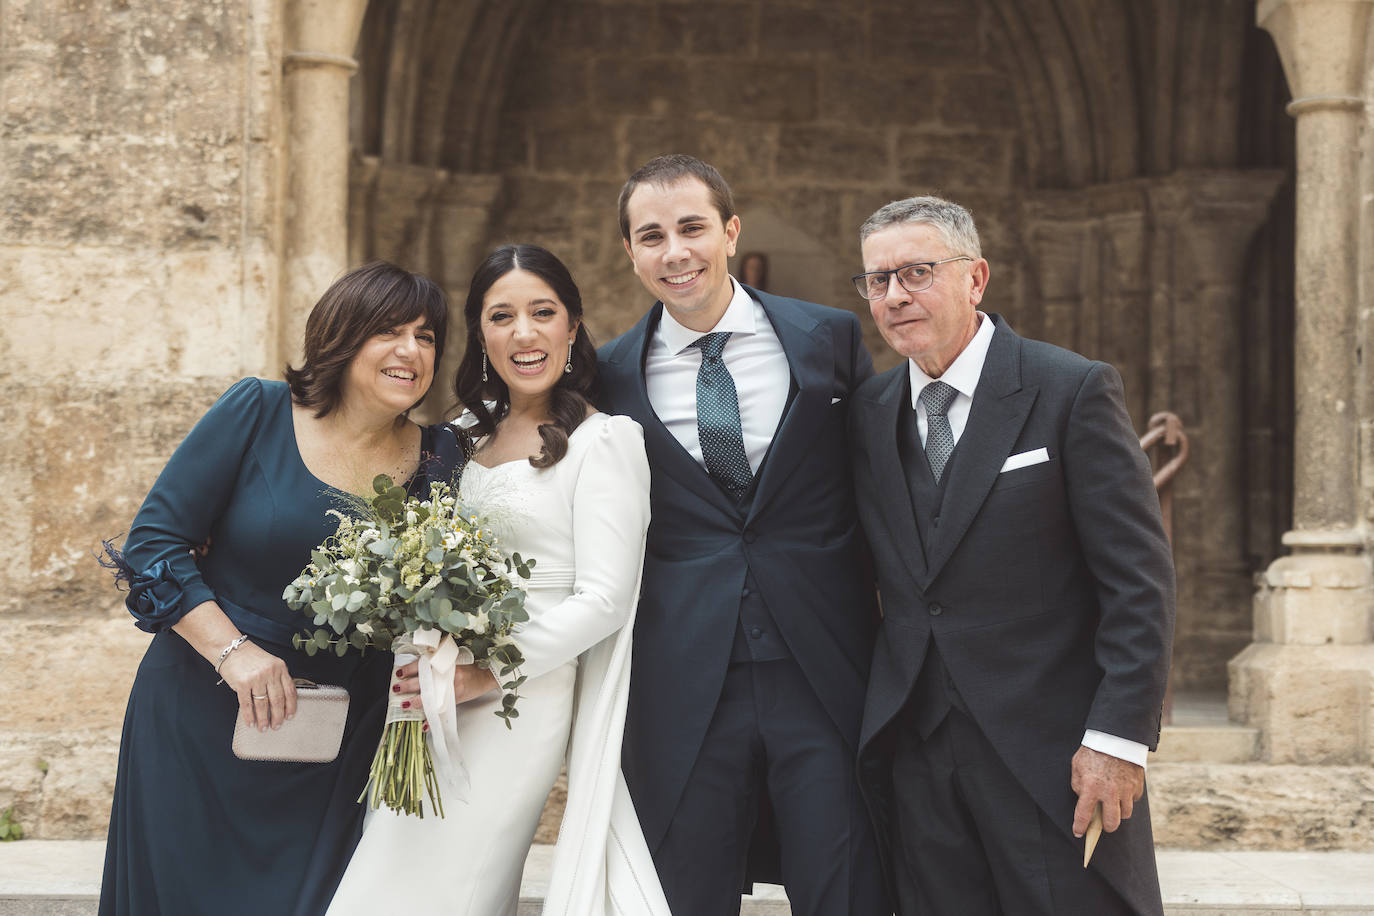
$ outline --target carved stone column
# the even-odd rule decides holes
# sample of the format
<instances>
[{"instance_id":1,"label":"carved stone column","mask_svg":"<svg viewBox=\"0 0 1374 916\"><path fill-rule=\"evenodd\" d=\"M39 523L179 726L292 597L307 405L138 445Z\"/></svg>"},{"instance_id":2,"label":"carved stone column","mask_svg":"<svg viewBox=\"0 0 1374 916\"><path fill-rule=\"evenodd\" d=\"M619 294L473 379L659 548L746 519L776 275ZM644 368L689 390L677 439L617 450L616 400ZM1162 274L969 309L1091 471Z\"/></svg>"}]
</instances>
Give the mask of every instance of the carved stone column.
<instances>
[{"instance_id":1,"label":"carved stone column","mask_svg":"<svg viewBox=\"0 0 1374 916\"><path fill-rule=\"evenodd\" d=\"M1294 99L1287 108L1297 121L1294 529L1282 538L1294 554L1276 560L1265 573L1255 600L1254 643L1229 663L1231 716L1261 729L1262 759L1275 763L1352 764L1374 761L1374 583L1359 504L1358 390L1359 357L1357 270L1360 246L1358 214L1358 151L1367 75L1367 45L1374 0L1260 0L1256 21L1274 37Z\"/></svg>"},{"instance_id":2,"label":"carved stone column","mask_svg":"<svg viewBox=\"0 0 1374 916\"><path fill-rule=\"evenodd\" d=\"M358 66L352 55L367 4L366 0L292 0L287 4L283 86L288 132L285 221L279 351L284 361L298 354L308 311L324 290L348 264L347 231L349 156L349 81Z\"/></svg>"}]
</instances>

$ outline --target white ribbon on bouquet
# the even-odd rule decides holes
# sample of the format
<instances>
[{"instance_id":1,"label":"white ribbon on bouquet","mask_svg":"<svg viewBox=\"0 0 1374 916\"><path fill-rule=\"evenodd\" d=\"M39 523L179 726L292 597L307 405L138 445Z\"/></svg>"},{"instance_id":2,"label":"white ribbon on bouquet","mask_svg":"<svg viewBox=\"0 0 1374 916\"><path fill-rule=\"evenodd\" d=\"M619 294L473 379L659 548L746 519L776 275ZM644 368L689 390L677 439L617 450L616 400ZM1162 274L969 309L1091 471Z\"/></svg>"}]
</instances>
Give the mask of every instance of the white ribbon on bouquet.
<instances>
[{"instance_id":1,"label":"white ribbon on bouquet","mask_svg":"<svg viewBox=\"0 0 1374 916\"><path fill-rule=\"evenodd\" d=\"M395 657L398 668L416 659L424 713L413 710L399 710L397 698L392 698L388 721L404 718L424 718L430 723L429 736L435 771L446 785L456 789L459 800L466 802L470 784L470 776L462 758L457 725L457 713L453 680L457 664L474 664L474 656L467 647L457 645L450 635L433 628L422 628L409 636L409 646L404 637L398 641L400 650ZM409 648L416 650L414 655L404 651Z\"/></svg>"}]
</instances>

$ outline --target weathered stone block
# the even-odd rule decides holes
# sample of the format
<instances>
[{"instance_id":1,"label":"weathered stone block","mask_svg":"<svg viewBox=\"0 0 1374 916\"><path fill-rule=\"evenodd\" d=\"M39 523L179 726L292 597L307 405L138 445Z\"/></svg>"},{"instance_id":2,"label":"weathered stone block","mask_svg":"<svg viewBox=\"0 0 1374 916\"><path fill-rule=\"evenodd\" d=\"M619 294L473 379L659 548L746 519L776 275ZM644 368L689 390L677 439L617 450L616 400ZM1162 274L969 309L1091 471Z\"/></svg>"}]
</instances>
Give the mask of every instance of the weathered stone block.
<instances>
[{"instance_id":1,"label":"weathered stone block","mask_svg":"<svg viewBox=\"0 0 1374 916\"><path fill-rule=\"evenodd\" d=\"M957 194L957 189L970 187L984 190L1010 187L1012 162L1010 134L966 133L934 134L925 132L905 131L898 136L897 149L899 177L902 181L918 187L949 190L949 194Z\"/></svg>"},{"instance_id":2,"label":"weathered stone block","mask_svg":"<svg viewBox=\"0 0 1374 916\"><path fill-rule=\"evenodd\" d=\"M1017 103L1017 90L1005 72L969 72L951 69L943 75L936 107L940 122L953 127L1021 129L1021 118Z\"/></svg>"},{"instance_id":3,"label":"weathered stone block","mask_svg":"<svg viewBox=\"0 0 1374 916\"><path fill-rule=\"evenodd\" d=\"M86 140L70 137L0 140L0 177L8 191L0 213L0 238L12 243L43 244L193 245L232 237L239 228L241 145L228 135L175 144L148 138L99 137Z\"/></svg>"},{"instance_id":4,"label":"weathered stone block","mask_svg":"<svg viewBox=\"0 0 1374 916\"><path fill-rule=\"evenodd\" d=\"M492 245L519 238L525 233L536 232L543 235L565 233L570 229L571 221L568 204L576 199L577 185L573 181L539 177L511 177L506 180L503 205L499 211L498 231Z\"/></svg>"},{"instance_id":5,"label":"weathered stone block","mask_svg":"<svg viewBox=\"0 0 1374 916\"><path fill-rule=\"evenodd\" d=\"M549 66L513 68L512 81L507 97L506 110L513 113L558 112L564 114L588 111L591 103L591 84L592 60L565 54L559 54Z\"/></svg>"},{"instance_id":6,"label":"weathered stone block","mask_svg":"<svg viewBox=\"0 0 1374 916\"><path fill-rule=\"evenodd\" d=\"M698 55L743 55L751 52L755 46L755 38L760 28L760 15L758 9L750 4L694 2L687 4L663 4L658 6L662 50L672 53L686 53ZM634 48L637 42L632 39L625 47Z\"/></svg>"},{"instance_id":7,"label":"weathered stone block","mask_svg":"<svg viewBox=\"0 0 1374 916\"><path fill-rule=\"evenodd\" d=\"M669 153L687 153L709 162L719 170L734 190L752 181L768 181L775 177L779 130L776 125L702 119L685 120L669 116L658 118L633 118L628 121L625 132L625 155L621 174L625 177L653 157Z\"/></svg>"},{"instance_id":8,"label":"weathered stone block","mask_svg":"<svg viewBox=\"0 0 1374 916\"><path fill-rule=\"evenodd\" d=\"M117 538L126 530L148 487L182 436L227 384L224 378L201 386L186 380L159 385L111 383L27 386L0 375L11 392L0 412L14 438L0 445L6 460L0 472L0 490L10 493L12 518L28 535L0 572L0 611L12 617L57 614L76 620L98 617L114 598L107 573L97 566L92 556L102 538Z\"/></svg>"},{"instance_id":9,"label":"weathered stone block","mask_svg":"<svg viewBox=\"0 0 1374 916\"><path fill-rule=\"evenodd\" d=\"M771 188L767 194L759 194L756 201L752 196L737 200L742 209L745 201L761 204L772 203L779 217L814 239L818 246L844 266L838 272L840 281L852 292L853 287L848 285L848 277L859 270L858 266L851 270L850 266L859 264L857 241L857 225L847 225L844 218L845 191L828 189L805 183L798 187ZM742 233L741 250L748 250L751 244Z\"/></svg>"},{"instance_id":10,"label":"weathered stone block","mask_svg":"<svg viewBox=\"0 0 1374 916\"><path fill-rule=\"evenodd\" d=\"M1268 591L1262 603L1256 603L1256 631L1275 643L1316 646L1329 644L1352 645L1369 643L1374 619L1374 593L1368 561L1362 557L1310 554L1284 557L1275 560L1264 574L1264 588Z\"/></svg>"},{"instance_id":11,"label":"weathered stone block","mask_svg":"<svg viewBox=\"0 0 1374 916\"><path fill-rule=\"evenodd\" d=\"M937 116L935 101L938 85L937 70L921 66L885 69L863 64L827 66L819 70L819 115L821 119L838 121L871 129L880 129L890 125L905 127L934 122Z\"/></svg>"},{"instance_id":12,"label":"weathered stone block","mask_svg":"<svg viewBox=\"0 0 1374 916\"><path fill-rule=\"evenodd\" d=\"M1281 766L1262 764L1198 764L1161 762L1150 766L1147 777L1156 846L1195 849L1344 850L1374 850L1374 767Z\"/></svg>"},{"instance_id":13,"label":"weathered stone block","mask_svg":"<svg viewBox=\"0 0 1374 916\"><path fill-rule=\"evenodd\" d=\"M146 4L118 12L107 9L73 8L12 17L6 8L7 56L12 46L19 66L1 71L5 84L4 128L37 132L88 137L97 133L124 134L139 132L158 134L189 124L201 124L218 132L226 110L238 108L241 76L234 57L245 47L242 25L228 5L187 9L182 16L167 16L165 4Z\"/></svg>"},{"instance_id":14,"label":"weathered stone block","mask_svg":"<svg viewBox=\"0 0 1374 916\"><path fill-rule=\"evenodd\" d=\"M1229 708L1232 720L1261 728L1261 756L1266 762L1334 765L1367 764L1374 760L1374 646L1311 646L1253 643L1227 665L1230 679Z\"/></svg>"},{"instance_id":15,"label":"weathered stone block","mask_svg":"<svg viewBox=\"0 0 1374 916\"><path fill-rule=\"evenodd\" d=\"M814 119L817 111L817 74L815 68L807 65L733 60L709 67L690 69L687 96L692 99L697 110L740 120L798 122Z\"/></svg>"},{"instance_id":16,"label":"weathered stone block","mask_svg":"<svg viewBox=\"0 0 1374 916\"><path fill-rule=\"evenodd\" d=\"M636 58L605 58L597 61L594 67L593 94L596 109L603 114L681 114L679 101L690 70L683 61L665 58L650 59Z\"/></svg>"},{"instance_id":17,"label":"weathered stone block","mask_svg":"<svg viewBox=\"0 0 1374 916\"><path fill-rule=\"evenodd\" d=\"M1157 763L1248 763L1254 761L1258 753L1259 741L1258 728L1226 724L1222 725L1163 726L1158 748L1150 757L1151 766Z\"/></svg>"},{"instance_id":18,"label":"weathered stone block","mask_svg":"<svg viewBox=\"0 0 1374 916\"><path fill-rule=\"evenodd\" d=\"M619 173L615 152L615 133L612 125L606 121L590 120L575 126L546 128L537 126L533 129L533 154L536 170L545 175L611 176Z\"/></svg>"},{"instance_id":19,"label":"weathered stone block","mask_svg":"<svg viewBox=\"0 0 1374 916\"><path fill-rule=\"evenodd\" d=\"M864 29L858 16L845 7L830 7L809 9L783 8L766 3L762 8L759 35L760 56L766 58L779 58L797 55L814 55L831 59L853 59L862 55L864 46Z\"/></svg>"},{"instance_id":20,"label":"weathered stone block","mask_svg":"<svg viewBox=\"0 0 1374 916\"><path fill-rule=\"evenodd\" d=\"M107 599L96 614L77 619L55 613L31 620L6 620L7 640L0 647L0 688L11 701L0 712L0 734L106 731L119 729L134 675L151 636L137 629L111 582ZM42 676L36 675L41 664Z\"/></svg>"},{"instance_id":21,"label":"weathered stone block","mask_svg":"<svg viewBox=\"0 0 1374 916\"><path fill-rule=\"evenodd\" d=\"M879 130L798 126L784 126L779 138L778 169L780 176L795 179L807 179L829 183L834 181L887 182L891 173L886 133Z\"/></svg>"},{"instance_id":22,"label":"weathered stone block","mask_svg":"<svg viewBox=\"0 0 1374 916\"><path fill-rule=\"evenodd\" d=\"M971 4L948 0L924 0L915 4L898 0L876 0L870 6L870 19L865 51L866 57L881 67L899 66L910 60L920 60L939 65L967 65L970 61L980 59L982 52L980 10Z\"/></svg>"}]
</instances>

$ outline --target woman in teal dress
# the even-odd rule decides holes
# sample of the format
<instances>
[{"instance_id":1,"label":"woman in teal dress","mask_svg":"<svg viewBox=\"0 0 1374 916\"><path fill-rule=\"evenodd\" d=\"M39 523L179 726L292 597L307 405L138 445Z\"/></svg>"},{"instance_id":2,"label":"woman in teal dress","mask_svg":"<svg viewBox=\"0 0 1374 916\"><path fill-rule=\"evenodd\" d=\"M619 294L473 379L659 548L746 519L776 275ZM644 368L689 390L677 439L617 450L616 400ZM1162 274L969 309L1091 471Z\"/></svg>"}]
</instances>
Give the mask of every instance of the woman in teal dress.
<instances>
[{"instance_id":1,"label":"woman in teal dress","mask_svg":"<svg viewBox=\"0 0 1374 916\"><path fill-rule=\"evenodd\" d=\"M103 916L311 916L324 911L361 831L362 806L357 803L381 729L391 658L387 653L309 656L291 647L291 636L307 629L310 619L286 606L281 594L336 525L326 510L341 507L346 493L369 492L372 477L385 472L415 493L427 492L429 480L449 478L461 453L448 427L419 427L405 415L427 392L446 337L447 304L432 281L389 264L375 263L343 275L323 296L308 318L302 366L288 371L286 383L247 378L230 387L178 447L145 500L123 546L124 569L132 579L127 603L139 627L155 634L135 678L124 724L99 912ZM351 699L342 750L331 763L287 763L239 760L230 750L236 717L259 729L276 728L296 711L293 677L348 687ZM198 561L193 548L208 542L211 550Z\"/></svg>"}]
</instances>

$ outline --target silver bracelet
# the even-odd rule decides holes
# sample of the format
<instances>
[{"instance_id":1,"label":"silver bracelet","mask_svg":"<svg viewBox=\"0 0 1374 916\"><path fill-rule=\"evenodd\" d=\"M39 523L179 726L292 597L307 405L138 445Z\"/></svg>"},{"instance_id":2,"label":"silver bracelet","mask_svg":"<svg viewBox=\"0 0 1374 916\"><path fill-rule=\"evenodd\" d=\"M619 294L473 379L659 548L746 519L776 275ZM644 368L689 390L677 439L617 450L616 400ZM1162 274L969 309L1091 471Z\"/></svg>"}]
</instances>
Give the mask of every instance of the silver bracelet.
<instances>
[{"instance_id":1,"label":"silver bracelet","mask_svg":"<svg viewBox=\"0 0 1374 916\"><path fill-rule=\"evenodd\" d=\"M227 658L233 651L241 646L249 637L245 634L239 636L231 642L221 651L215 664L215 673L219 676L221 667ZM216 683L216 686L224 683L224 679L222 675Z\"/></svg>"}]
</instances>

